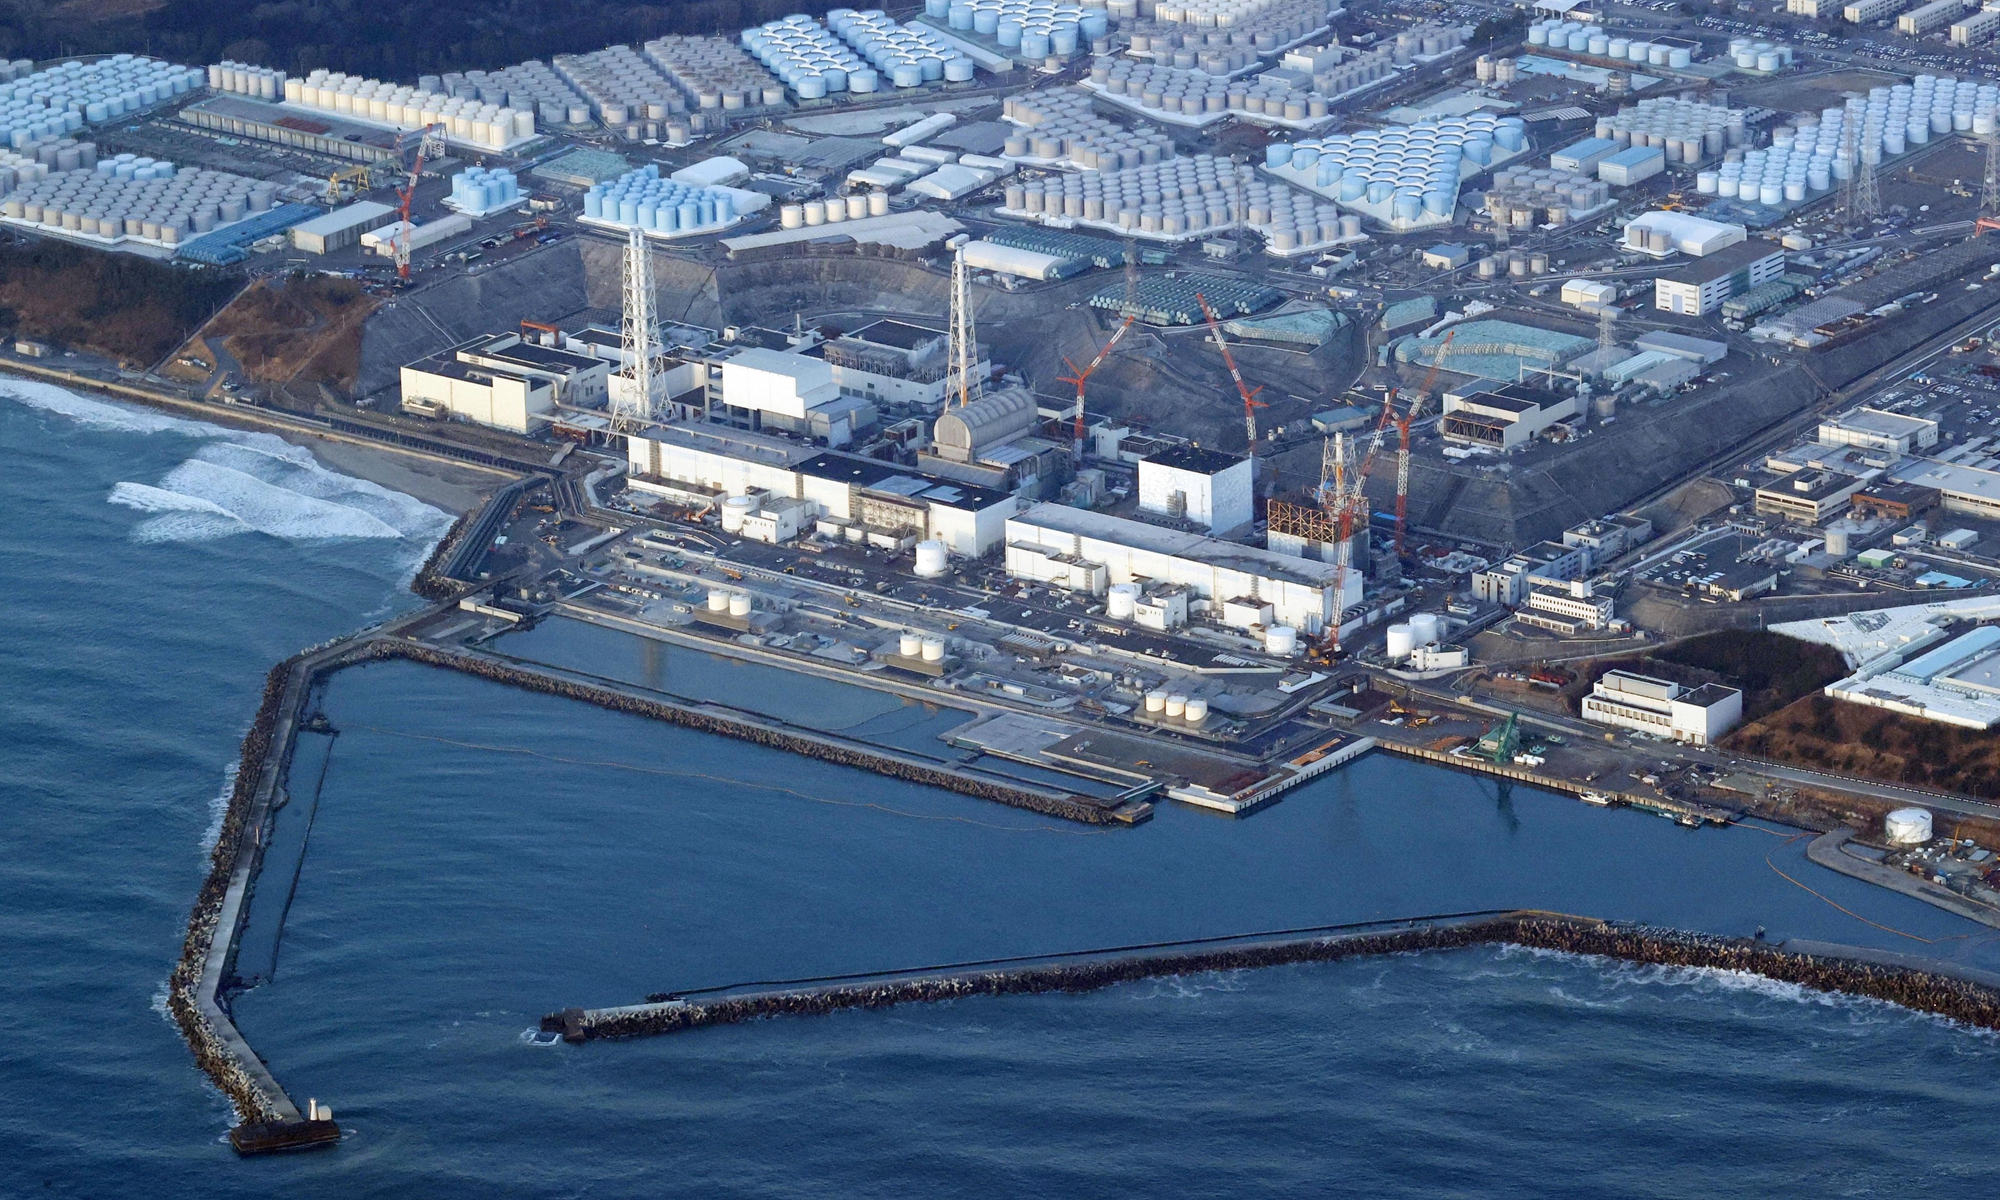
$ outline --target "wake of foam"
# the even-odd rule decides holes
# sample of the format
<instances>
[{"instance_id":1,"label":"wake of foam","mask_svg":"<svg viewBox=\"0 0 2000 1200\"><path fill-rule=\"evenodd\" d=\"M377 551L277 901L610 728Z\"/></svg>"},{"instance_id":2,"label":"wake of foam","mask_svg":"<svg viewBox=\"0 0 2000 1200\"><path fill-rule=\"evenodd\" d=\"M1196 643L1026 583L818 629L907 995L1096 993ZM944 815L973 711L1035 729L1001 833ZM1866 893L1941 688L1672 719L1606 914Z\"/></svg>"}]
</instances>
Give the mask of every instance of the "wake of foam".
<instances>
[{"instance_id":1,"label":"wake of foam","mask_svg":"<svg viewBox=\"0 0 2000 1200\"><path fill-rule=\"evenodd\" d=\"M0 376L0 396L9 397L31 408L63 416L93 428L122 432L151 433L174 431L198 437L225 436L233 432L208 423L178 418L144 409L91 398L73 393L56 385Z\"/></svg>"},{"instance_id":2,"label":"wake of foam","mask_svg":"<svg viewBox=\"0 0 2000 1200\"><path fill-rule=\"evenodd\" d=\"M339 538L401 538L404 532L363 508L324 499L261 478L245 471L197 457L177 466L162 479L157 491L175 494L191 502L187 509L142 525L137 535L148 540L163 540L161 528L146 528L164 520L180 524L191 511L211 520L224 516L239 523L234 531L251 530L287 539Z\"/></svg>"},{"instance_id":3,"label":"wake of foam","mask_svg":"<svg viewBox=\"0 0 2000 1200\"><path fill-rule=\"evenodd\" d=\"M120 481L108 496L109 502L157 516L136 526L131 536L138 542L174 542L208 540L246 531L251 527L223 507L205 499L143 484Z\"/></svg>"}]
</instances>

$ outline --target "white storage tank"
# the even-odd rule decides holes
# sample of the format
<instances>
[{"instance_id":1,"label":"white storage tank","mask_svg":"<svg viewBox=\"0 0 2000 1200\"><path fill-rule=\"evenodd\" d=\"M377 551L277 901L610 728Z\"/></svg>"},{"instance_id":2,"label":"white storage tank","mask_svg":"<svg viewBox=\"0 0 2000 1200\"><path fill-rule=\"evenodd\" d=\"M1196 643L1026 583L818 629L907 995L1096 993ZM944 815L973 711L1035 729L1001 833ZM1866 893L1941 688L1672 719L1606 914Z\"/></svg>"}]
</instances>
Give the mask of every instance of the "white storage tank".
<instances>
[{"instance_id":1,"label":"white storage tank","mask_svg":"<svg viewBox=\"0 0 2000 1200\"><path fill-rule=\"evenodd\" d=\"M1411 625L1404 623L1388 626L1386 653L1391 660L1401 660L1409 657L1415 643Z\"/></svg>"},{"instance_id":2,"label":"white storage tank","mask_svg":"<svg viewBox=\"0 0 2000 1200\"><path fill-rule=\"evenodd\" d=\"M945 642L941 637L927 636L922 639L921 646L921 657L924 662L941 662L945 655Z\"/></svg>"},{"instance_id":3,"label":"white storage tank","mask_svg":"<svg viewBox=\"0 0 2000 1200\"><path fill-rule=\"evenodd\" d=\"M1155 714L1163 713L1167 704L1168 696L1166 692L1158 690L1146 692L1145 699L1145 708L1148 713Z\"/></svg>"},{"instance_id":4,"label":"white storage tank","mask_svg":"<svg viewBox=\"0 0 2000 1200\"><path fill-rule=\"evenodd\" d=\"M1117 584L1110 587L1107 594L1107 616L1114 620L1133 620L1136 610L1136 603L1140 593L1139 586L1132 584Z\"/></svg>"},{"instance_id":5,"label":"white storage tank","mask_svg":"<svg viewBox=\"0 0 2000 1200\"><path fill-rule=\"evenodd\" d=\"M1205 698L1191 697L1186 702L1184 710L1185 721L1192 725L1201 724L1208 714L1209 704Z\"/></svg>"},{"instance_id":6,"label":"white storage tank","mask_svg":"<svg viewBox=\"0 0 2000 1200\"><path fill-rule=\"evenodd\" d=\"M1267 653L1279 656L1290 656L1297 651L1297 630L1290 626L1276 625L1268 628L1265 634L1265 649Z\"/></svg>"},{"instance_id":7,"label":"white storage tank","mask_svg":"<svg viewBox=\"0 0 2000 1200\"><path fill-rule=\"evenodd\" d=\"M756 501L747 496L732 496L724 499L721 511L721 526L725 533L740 533L745 518L755 510Z\"/></svg>"},{"instance_id":8,"label":"white storage tank","mask_svg":"<svg viewBox=\"0 0 2000 1200\"><path fill-rule=\"evenodd\" d=\"M1919 845L1929 841L1933 835L1933 815L1927 810L1915 807L1908 807L1891 811L1884 819L1885 840L1895 845Z\"/></svg>"},{"instance_id":9,"label":"white storage tank","mask_svg":"<svg viewBox=\"0 0 2000 1200\"><path fill-rule=\"evenodd\" d=\"M710 588L707 595L707 606L709 611L719 613L727 611L729 606L729 592L722 588Z\"/></svg>"},{"instance_id":10,"label":"white storage tank","mask_svg":"<svg viewBox=\"0 0 2000 1200\"><path fill-rule=\"evenodd\" d=\"M1441 624L1438 615L1434 613L1419 613L1412 616L1408 623L1414 646L1430 645L1439 641Z\"/></svg>"},{"instance_id":11,"label":"white storage tank","mask_svg":"<svg viewBox=\"0 0 2000 1200\"><path fill-rule=\"evenodd\" d=\"M1850 534L1846 528L1833 527L1826 530L1825 545L1826 553L1841 557L1847 556L1850 551Z\"/></svg>"},{"instance_id":12,"label":"white storage tank","mask_svg":"<svg viewBox=\"0 0 2000 1200\"><path fill-rule=\"evenodd\" d=\"M913 632L905 632L900 635L898 652L903 658L915 659L921 656L922 639L920 635Z\"/></svg>"},{"instance_id":13,"label":"white storage tank","mask_svg":"<svg viewBox=\"0 0 2000 1200\"><path fill-rule=\"evenodd\" d=\"M948 572L948 557L946 544L942 541L927 540L918 542L915 548L915 573L921 578L937 578Z\"/></svg>"},{"instance_id":14,"label":"white storage tank","mask_svg":"<svg viewBox=\"0 0 2000 1200\"><path fill-rule=\"evenodd\" d=\"M734 617L746 617L751 613L753 605L751 597L746 593L739 593L730 594L728 605L729 614Z\"/></svg>"},{"instance_id":15,"label":"white storage tank","mask_svg":"<svg viewBox=\"0 0 2000 1200\"><path fill-rule=\"evenodd\" d=\"M1188 701L1185 695L1176 693L1167 696L1164 706L1164 714L1169 718L1184 718Z\"/></svg>"}]
</instances>

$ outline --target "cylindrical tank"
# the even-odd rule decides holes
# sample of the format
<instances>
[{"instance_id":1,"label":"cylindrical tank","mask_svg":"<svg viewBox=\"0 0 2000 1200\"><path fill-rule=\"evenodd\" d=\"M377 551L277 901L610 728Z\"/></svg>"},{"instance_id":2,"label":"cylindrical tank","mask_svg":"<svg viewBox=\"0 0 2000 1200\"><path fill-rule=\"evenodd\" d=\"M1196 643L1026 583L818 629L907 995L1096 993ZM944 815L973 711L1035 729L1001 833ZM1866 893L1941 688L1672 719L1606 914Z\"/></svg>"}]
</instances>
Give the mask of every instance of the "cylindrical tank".
<instances>
[{"instance_id":1,"label":"cylindrical tank","mask_svg":"<svg viewBox=\"0 0 2000 1200\"><path fill-rule=\"evenodd\" d=\"M1392 660L1400 660L1408 658L1415 644L1414 634L1410 625L1400 623L1390 625L1387 630L1386 655Z\"/></svg>"},{"instance_id":2,"label":"cylindrical tank","mask_svg":"<svg viewBox=\"0 0 2000 1200\"><path fill-rule=\"evenodd\" d=\"M921 648L921 658L927 662L940 662L944 658L946 645L943 638L935 636L927 636L922 639Z\"/></svg>"},{"instance_id":3,"label":"cylindrical tank","mask_svg":"<svg viewBox=\"0 0 2000 1200\"><path fill-rule=\"evenodd\" d=\"M1933 835L1933 815L1927 810L1915 807L1908 807L1891 811L1884 819L1885 840L1896 845L1919 845L1929 841Z\"/></svg>"},{"instance_id":4,"label":"cylindrical tank","mask_svg":"<svg viewBox=\"0 0 2000 1200\"><path fill-rule=\"evenodd\" d=\"M726 612L729 606L729 592L722 588L710 588L707 595L707 606L710 612Z\"/></svg>"},{"instance_id":5,"label":"cylindrical tank","mask_svg":"<svg viewBox=\"0 0 2000 1200\"><path fill-rule=\"evenodd\" d=\"M900 635L899 642L899 654L905 658L920 658L922 639L919 634L912 632L905 632Z\"/></svg>"},{"instance_id":6,"label":"cylindrical tank","mask_svg":"<svg viewBox=\"0 0 2000 1200\"><path fill-rule=\"evenodd\" d=\"M1136 610L1136 603L1141 590L1135 584L1117 584L1110 587L1107 594L1107 617L1114 620L1130 620L1134 618Z\"/></svg>"},{"instance_id":7,"label":"cylindrical tank","mask_svg":"<svg viewBox=\"0 0 2000 1200\"><path fill-rule=\"evenodd\" d=\"M948 569L948 559L947 548L944 542L935 540L925 540L917 543L915 550L915 572L919 577L932 578L944 575Z\"/></svg>"},{"instance_id":8,"label":"cylindrical tank","mask_svg":"<svg viewBox=\"0 0 2000 1200\"><path fill-rule=\"evenodd\" d=\"M1428 645L1440 641L1441 623L1436 613L1419 613L1412 616L1408 623L1414 645L1419 646Z\"/></svg>"},{"instance_id":9,"label":"cylindrical tank","mask_svg":"<svg viewBox=\"0 0 2000 1200\"><path fill-rule=\"evenodd\" d=\"M1291 626L1275 625L1268 628L1265 633L1265 649L1267 653L1279 656L1289 656L1295 653L1297 648L1297 630Z\"/></svg>"},{"instance_id":10,"label":"cylindrical tank","mask_svg":"<svg viewBox=\"0 0 2000 1200\"><path fill-rule=\"evenodd\" d=\"M729 614L734 617L747 617L752 611L752 599L748 594L739 592L730 594L728 606Z\"/></svg>"},{"instance_id":11,"label":"cylindrical tank","mask_svg":"<svg viewBox=\"0 0 2000 1200\"><path fill-rule=\"evenodd\" d=\"M1164 715L1169 718L1184 718L1188 698L1183 694L1175 693L1167 696L1164 707Z\"/></svg>"},{"instance_id":12,"label":"cylindrical tank","mask_svg":"<svg viewBox=\"0 0 2000 1200\"><path fill-rule=\"evenodd\" d=\"M1838 527L1830 527L1826 530L1825 543L1825 550L1828 554L1844 557L1850 552L1850 534L1847 529Z\"/></svg>"},{"instance_id":13,"label":"cylindrical tank","mask_svg":"<svg viewBox=\"0 0 2000 1200\"><path fill-rule=\"evenodd\" d=\"M755 510L755 501L747 496L732 496L724 499L721 510L721 523L723 531L729 533L740 533L744 518Z\"/></svg>"},{"instance_id":14,"label":"cylindrical tank","mask_svg":"<svg viewBox=\"0 0 2000 1200\"><path fill-rule=\"evenodd\" d=\"M1209 710L1209 703L1205 698L1191 697L1185 702L1184 717L1188 724L1197 725L1204 722Z\"/></svg>"}]
</instances>

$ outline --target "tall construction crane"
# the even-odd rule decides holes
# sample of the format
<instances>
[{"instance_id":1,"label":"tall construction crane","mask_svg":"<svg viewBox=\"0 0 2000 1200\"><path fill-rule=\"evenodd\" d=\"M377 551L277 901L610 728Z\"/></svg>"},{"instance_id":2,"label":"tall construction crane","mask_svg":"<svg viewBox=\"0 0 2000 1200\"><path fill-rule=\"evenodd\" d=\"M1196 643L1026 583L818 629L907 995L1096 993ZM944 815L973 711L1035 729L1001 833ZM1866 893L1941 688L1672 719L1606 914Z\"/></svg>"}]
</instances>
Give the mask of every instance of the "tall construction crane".
<instances>
[{"instance_id":1,"label":"tall construction crane","mask_svg":"<svg viewBox=\"0 0 2000 1200\"><path fill-rule=\"evenodd\" d=\"M1410 467L1410 425L1425 401L1421 393L1395 420L1399 437L1395 507L1395 551L1399 561L1405 554L1405 546L1407 519L1407 503Z\"/></svg>"},{"instance_id":2,"label":"tall construction crane","mask_svg":"<svg viewBox=\"0 0 2000 1200\"><path fill-rule=\"evenodd\" d=\"M414 228L411 218L411 207L425 161L443 157L445 152L444 135L445 125L435 124L425 129L409 173L406 185L399 191L399 235L395 241L395 263L399 280L406 284L410 277L410 265Z\"/></svg>"},{"instance_id":3,"label":"tall construction crane","mask_svg":"<svg viewBox=\"0 0 2000 1200\"><path fill-rule=\"evenodd\" d=\"M1223 336L1220 325L1211 307L1202 294L1198 292L1196 298L1203 312L1212 337L1222 355L1231 377L1244 403L1245 423L1247 443L1246 453L1254 458L1257 442L1256 408L1268 406L1254 398L1263 388L1250 388L1245 381Z\"/></svg>"},{"instance_id":4,"label":"tall construction crane","mask_svg":"<svg viewBox=\"0 0 2000 1200\"><path fill-rule=\"evenodd\" d=\"M1065 356L1064 361L1071 374L1058 380L1076 386L1073 438L1073 456L1080 466L1084 456L1085 432L1085 392L1087 379L1105 362L1136 320L1139 311L1137 291L1138 271L1138 256L1134 239L1127 238L1125 253L1125 318L1087 366L1080 370Z\"/></svg>"}]
</instances>

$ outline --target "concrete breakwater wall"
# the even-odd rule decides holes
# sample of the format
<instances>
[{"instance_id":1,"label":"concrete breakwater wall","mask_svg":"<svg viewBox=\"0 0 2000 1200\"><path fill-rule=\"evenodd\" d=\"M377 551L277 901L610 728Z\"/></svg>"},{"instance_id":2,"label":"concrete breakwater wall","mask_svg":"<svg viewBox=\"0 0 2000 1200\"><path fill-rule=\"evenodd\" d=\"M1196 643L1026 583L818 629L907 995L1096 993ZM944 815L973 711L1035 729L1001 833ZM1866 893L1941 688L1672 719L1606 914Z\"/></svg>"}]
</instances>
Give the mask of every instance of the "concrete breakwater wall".
<instances>
[{"instance_id":1,"label":"concrete breakwater wall","mask_svg":"<svg viewBox=\"0 0 2000 1200\"><path fill-rule=\"evenodd\" d=\"M446 567L455 561L469 525L482 510L476 509L459 516L434 547L413 578L410 586L413 593L428 600L439 601L455 598L466 586L447 572Z\"/></svg>"},{"instance_id":2,"label":"concrete breakwater wall","mask_svg":"<svg viewBox=\"0 0 2000 1200\"><path fill-rule=\"evenodd\" d=\"M369 658L395 658L456 670L506 684L692 728L1044 814L1088 824L1103 825L1123 823L1111 806L1085 797L977 778L830 737L779 728L774 725L721 711L650 699L514 666L482 656L455 653L403 639L384 639L368 643Z\"/></svg>"},{"instance_id":3,"label":"concrete breakwater wall","mask_svg":"<svg viewBox=\"0 0 2000 1200\"><path fill-rule=\"evenodd\" d=\"M242 1123L277 1119L282 1109L200 1010L197 993L203 970L218 935L233 938L235 931L219 929L219 914L243 853L255 850L255 833L250 821L260 778L273 749L273 736L291 675L301 667L305 654L281 662L269 672L261 703L242 744L238 770L225 809L219 835L210 856L210 866L192 908L181 956L170 977L166 1005L187 1041L198 1065L232 1102Z\"/></svg>"},{"instance_id":4,"label":"concrete breakwater wall","mask_svg":"<svg viewBox=\"0 0 2000 1200\"><path fill-rule=\"evenodd\" d=\"M2000 990L1930 969L1885 965L1827 954L1786 951L1782 946L1552 913L1526 912L1498 916L1442 919L1391 930L1269 940L1233 946L1167 950L1097 960L804 988L696 1001L668 999L625 1008L559 1011L543 1017L542 1028L574 1041L656 1035L779 1016L820 1015L837 1011L990 996L1087 991L1153 977L1331 961L1425 950L1451 950L1480 945L1511 944L1644 963L1751 973L1814 990L1866 996L1985 1028L2000 1028Z\"/></svg>"}]
</instances>

